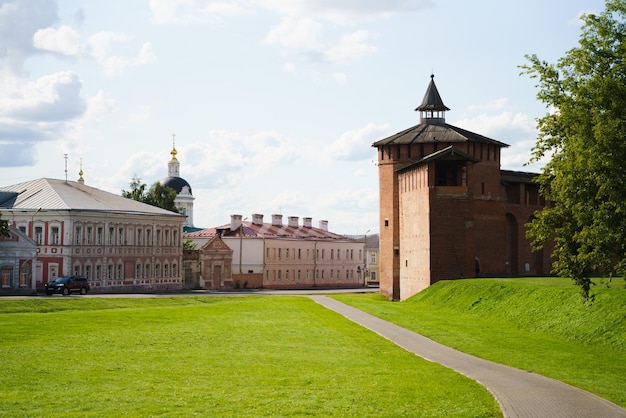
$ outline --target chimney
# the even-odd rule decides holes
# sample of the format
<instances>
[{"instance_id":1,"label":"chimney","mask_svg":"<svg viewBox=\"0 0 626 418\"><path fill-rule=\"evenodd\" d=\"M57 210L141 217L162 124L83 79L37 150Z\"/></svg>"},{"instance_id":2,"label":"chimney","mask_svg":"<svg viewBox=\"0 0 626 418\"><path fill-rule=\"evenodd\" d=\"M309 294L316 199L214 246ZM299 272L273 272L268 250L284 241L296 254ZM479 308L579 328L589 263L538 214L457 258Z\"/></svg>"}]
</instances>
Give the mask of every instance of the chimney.
<instances>
[{"instance_id":1,"label":"chimney","mask_svg":"<svg viewBox=\"0 0 626 418\"><path fill-rule=\"evenodd\" d=\"M242 223L242 215L231 215L231 223L230 230L233 231L237 230L241 225Z\"/></svg>"},{"instance_id":2,"label":"chimney","mask_svg":"<svg viewBox=\"0 0 626 418\"><path fill-rule=\"evenodd\" d=\"M289 227L298 228L299 226L299 217L295 216L290 216L288 219L288 225Z\"/></svg>"},{"instance_id":3,"label":"chimney","mask_svg":"<svg viewBox=\"0 0 626 418\"><path fill-rule=\"evenodd\" d=\"M263 225L263 219L264 215L260 214L252 214L252 223L255 225Z\"/></svg>"},{"instance_id":4,"label":"chimney","mask_svg":"<svg viewBox=\"0 0 626 418\"><path fill-rule=\"evenodd\" d=\"M273 214L272 217L272 226L282 226L282 215L280 214Z\"/></svg>"},{"instance_id":5,"label":"chimney","mask_svg":"<svg viewBox=\"0 0 626 418\"><path fill-rule=\"evenodd\" d=\"M303 220L303 227L311 228L312 226L312 218L310 217L304 217Z\"/></svg>"},{"instance_id":6,"label":"chimney","mask_svg":"<svg viewBox=\"0 0 626 418\"><path fill-rule=\"evenodd\" d=\"M328 221L326 220L320 220L319 223L319 228L325 231L328 231Z\"/></svg>"}]
</instances>

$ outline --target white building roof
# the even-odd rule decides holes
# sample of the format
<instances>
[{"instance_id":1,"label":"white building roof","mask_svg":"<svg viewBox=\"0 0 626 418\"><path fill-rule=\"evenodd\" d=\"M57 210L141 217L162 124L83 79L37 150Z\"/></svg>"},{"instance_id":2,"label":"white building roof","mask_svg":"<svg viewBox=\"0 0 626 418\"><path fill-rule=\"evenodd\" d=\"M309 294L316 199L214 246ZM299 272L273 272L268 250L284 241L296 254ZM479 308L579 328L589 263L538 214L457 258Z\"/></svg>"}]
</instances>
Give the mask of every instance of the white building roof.
<instances>
[{"instance_id":1,"label":"white building roof","mask_svg":"<svg viewBox=\"0 0 626 418\"><path fill-rule=\"evenodd\" d=\"M45 210L75 210L102 211L159 215L184 216L173 212L114 194L76 182L56 179L43 178L8 186L0 187L0 209Z\"/></svg>"}]
</instances>

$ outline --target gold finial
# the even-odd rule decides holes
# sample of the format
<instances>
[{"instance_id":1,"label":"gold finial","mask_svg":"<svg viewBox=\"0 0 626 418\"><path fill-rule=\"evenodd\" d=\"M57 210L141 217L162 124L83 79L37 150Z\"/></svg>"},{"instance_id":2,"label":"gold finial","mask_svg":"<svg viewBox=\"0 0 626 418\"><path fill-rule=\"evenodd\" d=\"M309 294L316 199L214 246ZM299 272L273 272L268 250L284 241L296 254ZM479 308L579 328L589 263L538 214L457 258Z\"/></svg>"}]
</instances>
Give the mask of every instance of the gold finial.
<instances>
[{"instance_id":1,"label":"gold finial","mask_svg":"<svg viewBox=\"0 0 626 418\"><path fill-rule=\"evenodd\" d=\"M177 161L176 157L177 153L176 149L175 148L175 139L176 135L174 134L172 134L172 138L173 146L172 150L170 153L172 156L172 161Z\"/></svg>"},{"instance_id":2,"label":"gold finial","mask_svg":"<svg viewBox=\"0 0 626 418\"><path fill-rule=\"evenodd\" d=\"M79 177L78 182L80 183L84 183L83 173L82 166L82 158L80 158L80 166Z\"/></svg>"}]
</instances>

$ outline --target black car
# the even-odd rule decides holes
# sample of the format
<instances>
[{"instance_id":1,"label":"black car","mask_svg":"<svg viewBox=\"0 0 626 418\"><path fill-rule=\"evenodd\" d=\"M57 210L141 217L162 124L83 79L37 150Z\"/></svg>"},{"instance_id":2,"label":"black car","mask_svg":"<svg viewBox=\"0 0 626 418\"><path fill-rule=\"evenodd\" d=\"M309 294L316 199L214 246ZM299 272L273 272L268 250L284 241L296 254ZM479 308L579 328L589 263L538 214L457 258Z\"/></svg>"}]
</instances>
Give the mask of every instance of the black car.
<instances>
[{"instance_id":1,"label":"black car","mask_svg":"<svg viewBox=\"0 0 626 418\"><path fill-rule=\"evenodd\" d=\"M50 295L54 293L61 293L64 295L68 295L74 291L80 291L81 294L86 294L90 289L89 283L85 277L81 276L71 276L69 277L59 277L52 281L45 284L45 290L47 295Z\"/></svg>"}]
</instances>

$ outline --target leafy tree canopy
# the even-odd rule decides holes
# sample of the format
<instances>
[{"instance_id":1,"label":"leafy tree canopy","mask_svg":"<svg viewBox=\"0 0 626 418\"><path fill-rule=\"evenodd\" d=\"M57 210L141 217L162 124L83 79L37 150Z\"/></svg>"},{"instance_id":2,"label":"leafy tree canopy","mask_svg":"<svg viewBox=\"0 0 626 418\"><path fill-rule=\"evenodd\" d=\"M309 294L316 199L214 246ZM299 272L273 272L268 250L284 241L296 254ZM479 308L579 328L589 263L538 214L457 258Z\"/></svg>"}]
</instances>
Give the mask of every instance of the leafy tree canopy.
<instances>
[{"instance_id":1,"label":"leafy tree canopy","mask_svg":"<svg viewBox=\"0 0 626 418\"><path fill-rule=\"evenodd\" d=\"M6 237L10 237L9 227L8 222L8 220L5 220L1 219L2 217L2 213L0 213L0 232L0 236Z\"/></svg>"},{"instance_id":2,"label":"leafy tree canopy","mask_svg":"<svg viewBox=\"0 0 626 418\"><path fill-rule=\"evenodd\" d=\"M537 250L554 239L554 271L561 276L570 277L580 286L582 295L589 299L591 274L597 271L613 274L623 275L625 266L626 226L626 96L626 0L607 0L604 12L598 15L591 14L585 15L578 46L570 50L553 65L541 60L535 55L527 55L528 64L521 66L524 72L537 81L538 97L551 111L537 120L539 133L531 161L537 161L545 157L550 158L539 177L542 187L542 193L550 203L529 225L528 236Z\"/></svg>"},{"instance_id":3,"label":"leafy tree canopy","mask_svg":"<svg viewBox=\"0 0 626 418\"><path fill-rule=\"evenodd\" d=\"M134 177L129 184L131 189L128 191L122 189L122 196L128 198L178 213L178 209L175 205L174 201L177 195L176 191L170 187L164 186L159 182L153 183L148 190L146 184L141 182L141 179Z\"/></svg>"}]
</instances>

